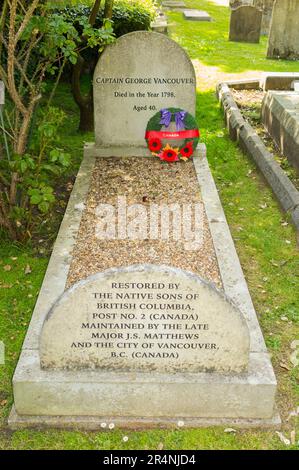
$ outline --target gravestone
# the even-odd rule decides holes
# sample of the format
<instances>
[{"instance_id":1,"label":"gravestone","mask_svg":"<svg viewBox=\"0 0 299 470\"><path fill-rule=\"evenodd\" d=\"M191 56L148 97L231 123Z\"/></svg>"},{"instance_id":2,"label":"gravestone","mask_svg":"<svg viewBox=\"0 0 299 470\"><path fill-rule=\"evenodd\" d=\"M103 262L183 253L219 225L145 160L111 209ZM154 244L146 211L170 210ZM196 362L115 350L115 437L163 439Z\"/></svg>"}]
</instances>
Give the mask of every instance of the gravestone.
<instances>
[{"instance_id":1,"label":"gravestone","mask_svg":"<svg viewBox=\"0 0 299 470\"><path fill-rule=\"evenodd\" d=\"M289 161L297 170L299 173L299 94L295 92L273 91L269 91L264 98L262 105L262 121L267 130L274 140L281 151L281 153L287 157Z\"/></svg>"},{"instance_id":2,"label":"gravestone","mask_svg":"<svg viewBox=\"0 0 299 470\"><path fill-rule=\"evenodd\" d=\"M51 257L13 379L14 405L9 420L11 428L31 426L70 427L99 430L103 422L126 427L176 427L179 419L191 427L228 423L235 426L274 426L281 422L275 411L276 380L246 283L202 144L200 155L183 164L165 165L157 157L133 158L144 137L148 109L136 110L134 106L162 108L176 106L195 112L195 79L193 67L185 52L174 42L157 33L139 32L120 37L116 44L106 49L95 70L94 83L96 145L89 146L86 150ZM112 237L100 244L95 237L98 198L107 209L109 199L124 191L133 202L142 200L143 208L151 208L151 199L160 198L159 190L164 191L163 204L179 205L187 199L198 201L202 208L203 244L199 252L197 247L188 268L182 266L190 256L185 244L176 242L168 252L165 237L156 241L156 251L150 253L151 236L129 243L126 236ZM97 268L103 258L105 267ZM198 272L199 268L205 273L204 279ZM195 226L196 235L200 235L200 228Z\"/></svg>"},{"instance_id":3,"label":"gravestone","mask_svg":"<svg viewBox=\"0 0 299 470\"><path fill-rule=\"evenodd\" d=\"M267 58L289 59L299 59L299 30L298 26L299 10L299 0L276 0L274 4L269 38L268 43Z\"/></svg>"},{"instance_id":4,"label":"gravestone","mask_svg":"<svg viewBox=\"0 0 299 470\"><path fill-rule=\"evenodd\" d=\"M183 15L186 20L201 21L211 21L212 19L210 15L205 11L198 10L194 9L190 9L188 10L183 10Z\"/></svg>"},{"instance_id":5,"label":"gravestone","mask_svg":"<svg viewBox=\"0 0 299 470\"><path fill-rule=\"evenodd\" d=\"M230 23L229 38L230 41L241 42L258 43L260 39L261 26L262 16L262 11L252 6L241 6L231 11Z\"/></svg>"},{"instance_id":6,"label":"gravestone","mask_svg":"<svg viewBox=\"0 0 299 470\"><path fill-rule=\"evenodd\" d=\"M168 27L167 18L162 11L160 11L157 17L151 23L151 27L152 31L164 34L167 34L168 30Z\"/></svg>"},{"instance_id":7,"label":"gravestone","mask_svg":"<svg viewBox=\"0 0 299 470\"><path fill-rule=\"evenodd\" d=\"M262 10L262 17L261 34L263 35L267 35L269 34L271 22L274 3L275 0L253 0L253 6L254 6Z\"/></svg>"},{"instance_id":8,"label":"gravestone","mask_svg":"<svg viewBox=\"0 0 299 470\"><path fill-rule=\"evenodd\" d=\"M294 90L294 83L299 80L299 72L265 72L261 74L260 82L260 86L264 91L273 90L287 90L289 91Z\"/></svg>"},{"instance_id":9,"label":"gravestone","mask_svg":"<svg viewBox=\"0 0 299 470\"><path fill-rule=\"evenodd\" d=\"M5 90L3 81L0 80L0 106L3 105L4 105L5 101Z\"/></svg>"},{"instance_id":10,"label":"gravestone","mask_svg":"<svg viewBox=\"0 0 299 470\"><path fill-rule=\"evenodd\" d=\"M186 7L186 5L184 1L176 0L164 0L162 3L162 7L166 9L175 9L173 10L184 8Z\"/></svg>"},{"instance_id":11,"label":"gravestone","mask_svg":"<svg viewBox=\"0 0 299 470\"><path fill-rule=\"evenodd\" d=\"M192 64L185 51L172 40L162 34L140 31L121 36L116 43L107 47L101 56L95 70L94 79L95 137L95 149L89 147L86 151L92 152L96 151L98 155L150 155L144 140L144 130L149 119L162 108L173 107L182 108L194 115L195 111L195 96L196 78ZM174 56L176 60L170 60Z\"/></svg>"},{"instance_id":12,"label":"gravestone","mask_svg":"<svg viewBox=\"0 0 299 470\"><path fill-rule=\"evenodd\" d=\"M219 292L196 276L185 273L181 270L155 266L139 266L125 269L119 269L98 274L75 285L61 297L49 313L44 325L41 337L40 350L42 367L75 369L100 367L105 369L134 371L147 370L155 370L163 372L187 371L191 372L208 371L231 372L239 373L247 370L249 355L249 339L248 328L242 314ZM126 339L127 351L123 348Z\"/></svg>"}]
</instances>

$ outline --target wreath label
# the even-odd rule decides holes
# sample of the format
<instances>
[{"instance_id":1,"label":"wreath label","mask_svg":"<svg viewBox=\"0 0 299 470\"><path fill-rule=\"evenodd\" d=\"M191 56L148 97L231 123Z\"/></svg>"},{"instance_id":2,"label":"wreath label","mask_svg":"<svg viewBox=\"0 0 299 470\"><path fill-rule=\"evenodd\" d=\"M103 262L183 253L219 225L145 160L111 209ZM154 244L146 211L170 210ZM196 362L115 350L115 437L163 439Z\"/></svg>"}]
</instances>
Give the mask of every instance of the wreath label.
<instances>
[{"instance_id":1,"label":"wreath label","mask_svg":"<svg viewBox=\"0 0 299 470\"><path fill-rule=\"evenodd\" d=\"M154 115L148 122L145 134L145 138L149 149L154 156L158 156L161 160L169 162L179 161L180 159L185 161L189 159L192 155L197 146L200 135L195 118L190 113L178 108L169 108L167 109L163 109ZM170 142L162 143L166 140L184 140L183 145L176 147L174 147L168 143ZM167 130L171 122L175 122L176 131Z\"/></svg>"}]
</instances>

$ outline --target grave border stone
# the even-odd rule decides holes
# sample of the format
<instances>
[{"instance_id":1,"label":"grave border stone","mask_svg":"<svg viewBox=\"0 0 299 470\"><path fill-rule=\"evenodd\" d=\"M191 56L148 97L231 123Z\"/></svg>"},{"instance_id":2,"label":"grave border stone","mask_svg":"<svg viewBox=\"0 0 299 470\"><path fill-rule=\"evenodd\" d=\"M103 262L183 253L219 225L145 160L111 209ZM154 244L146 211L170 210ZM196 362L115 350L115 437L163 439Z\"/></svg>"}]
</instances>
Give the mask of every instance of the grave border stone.
<instances>
[{"instance_id":1,"label":"grave border stone","mask_svg":"<svg viewBox=\"0 0 299 470\"><path fill-rule=\"evenodd\" d=\"M225 294L237 305L246 318L250 334L250 349L249 370L245 374L228 376L219 374L199 373L160 374L156 373L136 373L133 378L131 373L116 373L85 370L81 371L53 371L41 370L39 359L39 337L45 317L51 306L64 290L71 261L71 253L79 226L84 202L86 198L96 157L84 156L53 251L21 353L13 380L15 404L9 418L9 426L14 429L39 425L61 428L72 427L96 430L104 419L124 427L142 428L151 426L175 427L179 416L184 417L185 426L202 426L220 424L231 424L235 426L247 426L275 427L280 425L280 418L274 408L276 387L276 380L248 289L207 160L205 145L200 144L200 157L193 160L216 253ZM152 397L159 397L162 407L177 409L172 418L161 415L151 416L152 409L141 413L134 397L134 404L125 403L122 397L129 396L136 391L145 406ZM185 396L189 397L183 411L180 406ZM112 391L118 389L114 397Z\"/></svg>"}]
</instances>

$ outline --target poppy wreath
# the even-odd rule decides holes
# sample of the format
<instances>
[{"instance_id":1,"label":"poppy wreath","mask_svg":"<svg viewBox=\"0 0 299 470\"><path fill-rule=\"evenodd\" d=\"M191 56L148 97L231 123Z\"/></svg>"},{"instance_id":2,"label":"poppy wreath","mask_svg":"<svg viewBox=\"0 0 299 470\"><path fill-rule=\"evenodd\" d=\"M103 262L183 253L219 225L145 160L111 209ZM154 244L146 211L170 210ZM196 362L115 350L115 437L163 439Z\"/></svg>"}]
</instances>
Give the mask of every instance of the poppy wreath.
<instances>
[{"instance_id":1,"label":"poppy wreath","mask_svg":"<svg viewBox=\"0 0 299 470\"><path fill-rule=\"evenodd\" d=\"M165 108L156 113L148 122L146 129L145 138L149 149L154 156L158 156L162 161L173 162L181 160L187 161L192 155L198 144L200 134L197 125L195 118L189 113L179 108ZM162 141L167 141L167 139L174 140L184 140L184 144L179 147L172 146L168 143L163 145ZM176 131L168 131L167 129L172 121L176 123ZM161 130L163 125L167 130Z\"/></svg>"}]
</instances>

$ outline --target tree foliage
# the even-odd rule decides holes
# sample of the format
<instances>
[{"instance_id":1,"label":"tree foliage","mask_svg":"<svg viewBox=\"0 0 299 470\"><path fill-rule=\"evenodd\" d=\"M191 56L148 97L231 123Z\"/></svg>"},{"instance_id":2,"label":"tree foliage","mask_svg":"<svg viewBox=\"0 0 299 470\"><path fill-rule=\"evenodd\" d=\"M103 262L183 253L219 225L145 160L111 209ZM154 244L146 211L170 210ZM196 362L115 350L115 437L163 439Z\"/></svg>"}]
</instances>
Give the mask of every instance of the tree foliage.
<instances>
[{"instance_id":1,"label":"tree foliage","mask_svg":"<svg viewBox=\"0 0 299 470\"><path fill-rule=\"evenodd\" d=\"M102 28L95 31L87 20L82 20L82 38L71 22L67 21L60 15L48 10L47 2L41 0L4 0L0 6L0 78L4 83L10 99L5 109L6 132L10 143L10 158L0 160L0 227L5 228L14 239L24 239L30 235L34 222L38 224L38 217L49 210L54 200L53 189L49 175L62 173L68 164L68 157L57 145L57 123L61 123L64 118L63 112L50 107L50 103L66 62L76 64L80 58L80 49L84 44L100 48L110 40L113 40L111 25L105 23ZM53 88L39 125L32 146L28 143L33 117L37 106L44 94L46 79L49 75L55 76Z\"/></svg>"}]
</instances>

